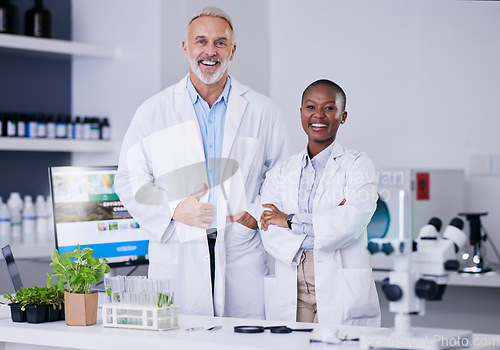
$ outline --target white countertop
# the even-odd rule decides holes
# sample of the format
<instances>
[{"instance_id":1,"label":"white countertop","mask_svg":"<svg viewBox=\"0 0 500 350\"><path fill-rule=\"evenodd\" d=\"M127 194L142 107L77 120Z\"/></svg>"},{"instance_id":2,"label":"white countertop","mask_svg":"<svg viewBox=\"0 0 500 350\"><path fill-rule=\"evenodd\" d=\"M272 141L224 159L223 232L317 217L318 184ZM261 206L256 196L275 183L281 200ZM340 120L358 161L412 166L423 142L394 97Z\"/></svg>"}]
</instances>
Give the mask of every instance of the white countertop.
<instances>
[{"instance_id":1,"label":"white countertop","mask_svg":"<svg viewBox=\"0 0 500 350\"><path fill-rule=\"evenodd\" d=\"M67 326L64 321L38 324L16 323L11 321L8 307L1 306L0 311L0 349L5 344L24 344L62 348L87 349L101 349L105 350L114 349L126 350L149 349L201 349L206 350L215 349L219 350L250 349L276 349L297 350L325 348L333 347L309 342L311 336L316 338L327 333L334 333L338 327L329 325L281 322L257 320L180 315L179 320L179 329L164 331L156 331L136 330L102 327L100 319L96 325L87 327ZM239 334L234 332L234 325L286 325L293 328L315 328L313 333L296 332L288 334L272 334L268 331L257 334ZM500 344L500 335L474 335L475 339L485 344L494 342L498 347L473 347L468 349L497 349ZM353 336L377 329L361 327L339 327ZM201 326L207 328L216 325L222 325L221 329L213 331L199 330L186 332L186 328L197 327ZM359 347L358 342L345 342L340 346L336 346L332 349L341 347L354 349Z\"/></svg>"}]
</instances>

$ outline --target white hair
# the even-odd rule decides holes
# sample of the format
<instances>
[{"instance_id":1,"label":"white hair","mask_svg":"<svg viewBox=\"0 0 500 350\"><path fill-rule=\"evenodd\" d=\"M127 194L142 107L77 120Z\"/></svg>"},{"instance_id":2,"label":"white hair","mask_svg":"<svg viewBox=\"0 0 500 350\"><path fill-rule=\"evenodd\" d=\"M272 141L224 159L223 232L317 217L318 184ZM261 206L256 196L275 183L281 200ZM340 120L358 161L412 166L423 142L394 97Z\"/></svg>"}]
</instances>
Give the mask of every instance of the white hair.
<instances>
[{"instance_id":1,"label":"white hair","mask_svg":"<svg viewBox=\"0 0 500 350\"><path fill-rule=\"evenodd\" d=\"M230 16L226 12L221 9L217 7L205 7L194 14L188 22L185 27L185 31L184 36L187 42L187 35L188 29L192 22L198 18L203 17L213 17L220 18L224 20L228 23L232 33L233 43L235 42L234 37L234 25L232 20Z\"/></svg>"}]
</instances>

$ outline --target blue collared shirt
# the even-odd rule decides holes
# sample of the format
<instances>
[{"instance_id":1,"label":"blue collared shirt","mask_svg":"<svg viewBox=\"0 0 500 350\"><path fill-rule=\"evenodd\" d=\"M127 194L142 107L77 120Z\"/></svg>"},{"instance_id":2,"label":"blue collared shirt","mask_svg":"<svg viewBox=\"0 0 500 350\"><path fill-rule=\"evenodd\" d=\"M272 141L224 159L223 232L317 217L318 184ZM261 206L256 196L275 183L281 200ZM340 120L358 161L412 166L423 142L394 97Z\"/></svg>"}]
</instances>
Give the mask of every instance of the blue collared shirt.
<instances>
[{"instance_id":1,"label":"blue collared shirt","mask_svg":"<svg viewBox=\"0 0 500 350\"><path fill-rule=\"evenodd\" d=\"M231 81L228 75L225 86L222 93L210 109L207 102L199 95L191 81L190 77L188 76L186 87L190 96L198 121L201 133L205 156L208 180L209 194L208 202L214 204L214 219L211 223L210 228L217 227L217 206L218 190L220 175L220 161L222 154L223 140L228 98L231 86Z\"/></svg>"},{"instance_id":2,"label":"blue collared shirt","mask_svg":"<svg viewBox=\"0 0 500 350\"><path fill-rule=\"evenodd\" d=\"M292 220L292 231L297 234L307 234L301 246L306 251L311 251L314 247L314 233L312 221L313 204L316 191L318 186L324 169L331 155L334 144L333 141L328 147L311 159L308 154L307 147L302 158L302 166L299 184L298 203L299 212L295 214Z\"/></svg>"}]
</instances>

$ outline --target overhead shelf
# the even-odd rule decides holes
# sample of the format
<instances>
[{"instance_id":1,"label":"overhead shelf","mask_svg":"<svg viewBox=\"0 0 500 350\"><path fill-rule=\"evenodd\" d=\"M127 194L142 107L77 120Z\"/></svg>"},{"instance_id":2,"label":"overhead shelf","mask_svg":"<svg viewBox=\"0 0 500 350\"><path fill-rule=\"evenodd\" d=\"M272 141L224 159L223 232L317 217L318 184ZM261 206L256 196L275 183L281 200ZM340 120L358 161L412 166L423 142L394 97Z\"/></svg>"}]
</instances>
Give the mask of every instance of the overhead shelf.
<instances>
[{"instance_id":1,"label":"overhead shelf","mask_svg":"<svg viewBox=\"0 0 500 350\"><path fill-rule=\"evenodd\" d=\"M47 139L16 138L0 137L0 151L31 151L54 152L75 152L98 153L104 153L113 152L115 149L115 145L112 141L96 140L83 140Z\"/></svg>"},{"instance_id":2,"label":"overhead shelf","mask_svg":"<svg viewBox=\"0 0 500 350\"><path fill-rule=\"evenodd\" d=\"M117 54L117 48L111 47L54 39L29 37L20 35L6 34L0 34L0 52L24 53L41 57L70 59L71 57L76 56L95 58L103 58L108 59L115 58Z\"/></svg>"}]
</instances>

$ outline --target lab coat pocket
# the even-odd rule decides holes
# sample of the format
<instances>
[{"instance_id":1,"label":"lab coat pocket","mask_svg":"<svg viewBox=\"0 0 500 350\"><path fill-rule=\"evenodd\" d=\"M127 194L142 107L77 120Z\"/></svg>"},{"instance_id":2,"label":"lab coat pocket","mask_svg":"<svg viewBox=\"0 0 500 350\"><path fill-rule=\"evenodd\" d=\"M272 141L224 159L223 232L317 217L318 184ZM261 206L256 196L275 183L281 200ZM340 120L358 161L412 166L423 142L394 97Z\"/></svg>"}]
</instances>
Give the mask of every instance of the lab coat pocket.
<instances>
[{"instance_id":1,"label":"lab coat pocket","mask_svg":"<svg viewBox=\"0 0 500 350\"><path fill-rule=\"evenodd\" d=\"M380 326L380 310L378 297L372 275L371 269L365 268L345 268L343 271L344 287L343 296L344 298L342 323L350 325L371 326Z\"/></svg>"},{"instance_id":2,"label":"lab coat pocket","mask_svg":"<svg viewBox=\"0 0 500 350\"><path fill-rule=\"evenodd\" d=\"M155 242L150 241L149 248L149 252L150 260L156 263L161 264L178 264L179 256L179 242L169 242L165 243Z\"/></svg>"},{"instance_id":3,"label":"lab coat pocket","mask_svg":"<svg viewBox=\"0 0 500 350\"><path fill-rule=\"evenodd\" d=\"M242 248L244 249L250 245L254 246L253 242L257 236L259 242L260 244L260 236L256 234L257 230L252 229L245 226L237 222L230 223L226 229L225 239L226 243L226 248Z\"/></svg>"},{"instance_id":4,"label":"lab coat pocket","mask_svg":"<svg viewBox=\"0 0 500 350\"><path fill-rule=\"evenodd\" d=\"M257 230L251 229L245 226L235 222L233 222L226 227L224 238L226 246L226 261L227 267L232 267L246 265L250 264L256 267L265 265L265 255L263 249L259 249L261 242L260 235L257 234Z\"/></svg>"}]
</instances>

